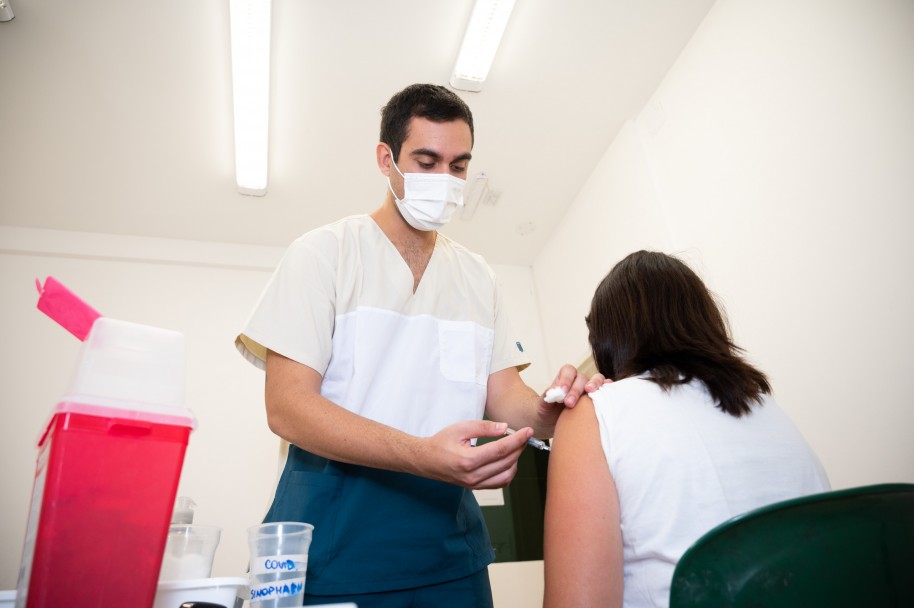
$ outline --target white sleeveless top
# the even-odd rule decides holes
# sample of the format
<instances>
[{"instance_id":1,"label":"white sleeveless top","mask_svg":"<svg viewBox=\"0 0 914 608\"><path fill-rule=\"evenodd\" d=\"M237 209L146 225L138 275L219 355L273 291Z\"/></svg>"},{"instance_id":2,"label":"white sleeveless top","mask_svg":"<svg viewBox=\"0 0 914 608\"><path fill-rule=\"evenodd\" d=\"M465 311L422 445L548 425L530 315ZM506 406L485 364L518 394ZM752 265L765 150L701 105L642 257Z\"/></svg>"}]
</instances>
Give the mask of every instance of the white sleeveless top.
<instances>
[{"instance_id":1,"label":"white sleeveless top","mask_svg":"<svg viewBox=\"0 0 914 608\"><path fill-rule=\"evenodd\" d=\"M617 488L620 504L624 562L624 607L668 607L672 573L680 557L701 535L733 516L776 502L831 489L821 464L796 427L772 399L765 396L762 405L753 405L753 413L737 418L718 409L702 382L695 380L666 392L644 376L613 382L592 394L604 451Z\"/></svg>"}]
</instances>

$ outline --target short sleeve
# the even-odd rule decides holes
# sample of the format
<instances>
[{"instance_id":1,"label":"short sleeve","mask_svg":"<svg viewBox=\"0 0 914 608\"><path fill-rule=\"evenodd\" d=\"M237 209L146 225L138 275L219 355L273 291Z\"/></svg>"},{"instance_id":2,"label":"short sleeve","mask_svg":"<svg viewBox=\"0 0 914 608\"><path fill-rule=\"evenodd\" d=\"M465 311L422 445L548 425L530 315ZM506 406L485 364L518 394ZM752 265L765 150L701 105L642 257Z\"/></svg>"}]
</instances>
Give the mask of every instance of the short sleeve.
<instances>
[{"instance_id":1,"label":"short sleeve","mask_svg":"<svg viewBox=\"0 0 914 608\"><path fill-rule=\"evenodd\" d=\"M493 351L490 373L494 373L515 366L520 372L531 364L528 357L524 352L522 344L516 335L504 308L500 288L496 281L495 290L495 305Z\"/></svg>"},{"instance_id":2,"label":"short sleeve","mask_svg":"<svg viewBox=\"0 0 914 608\"><path fill-rule=\"evenodd\" d=\"M335 315L335 288L336 264L339 256L338 241L332 233L318 229L302 236L289 247L269 281L247 321L242 332L236 337L235 344L241 354L249 361L261 369L265 368L266 351L270 350L310 367L322 375L326 371L332 350L332 339Z\"/></svg>"}]
</instances>

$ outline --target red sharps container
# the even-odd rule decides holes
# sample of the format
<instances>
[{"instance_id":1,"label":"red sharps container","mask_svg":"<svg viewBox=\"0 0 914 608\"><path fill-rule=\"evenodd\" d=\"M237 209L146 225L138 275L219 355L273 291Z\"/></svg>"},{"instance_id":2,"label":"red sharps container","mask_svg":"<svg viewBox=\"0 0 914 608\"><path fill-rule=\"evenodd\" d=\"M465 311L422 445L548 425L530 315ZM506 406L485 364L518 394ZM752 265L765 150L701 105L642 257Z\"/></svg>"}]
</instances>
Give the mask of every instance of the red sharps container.
<instances>
[{"instance_id":1,"label":"red sharps container","mask_svg":"<svg viewBox=\"0 0 914 608\"><path fill-rule=\"evenodd\" d=\"M148 608L152 605L189 434L195 424L192 413L184 406L185 360L183 335L177 332L101 317L95 321L85 342L69 393L54 409L38 445L36 473L17 588L16 608L77 606L81 608L122 606Z\"/></svg>"}]
</instances>

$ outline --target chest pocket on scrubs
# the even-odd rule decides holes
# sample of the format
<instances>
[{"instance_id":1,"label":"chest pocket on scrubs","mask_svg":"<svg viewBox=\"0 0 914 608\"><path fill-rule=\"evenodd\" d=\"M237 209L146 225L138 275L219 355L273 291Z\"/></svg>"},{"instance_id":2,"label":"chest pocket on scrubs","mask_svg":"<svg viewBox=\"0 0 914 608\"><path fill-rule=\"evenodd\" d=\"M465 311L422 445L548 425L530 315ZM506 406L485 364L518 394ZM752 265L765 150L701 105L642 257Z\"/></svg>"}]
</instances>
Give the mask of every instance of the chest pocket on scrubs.
<instances>
[{"instance_id":1,"label":"chest pocket on scrubs","mask_svg":"<svg viewBox=\"0 0 914 608\"><path fill-rule=\"evenodd\" d=\"M447 380L458 382L473 382L482 385L487 383L491 359L492 341L492 331L482 328L471 322L439 321L438 328L440 371Z\"/></svg>"}]
</instances>

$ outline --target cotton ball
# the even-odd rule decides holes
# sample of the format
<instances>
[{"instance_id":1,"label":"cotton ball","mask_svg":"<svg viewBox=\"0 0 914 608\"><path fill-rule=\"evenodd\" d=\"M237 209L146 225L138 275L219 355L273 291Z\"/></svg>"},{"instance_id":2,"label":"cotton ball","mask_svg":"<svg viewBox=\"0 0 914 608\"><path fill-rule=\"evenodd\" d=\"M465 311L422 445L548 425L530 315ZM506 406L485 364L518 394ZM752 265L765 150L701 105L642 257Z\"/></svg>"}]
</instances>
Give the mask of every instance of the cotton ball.
<instances>
[{"instance_id":1,"label":"cotton ball","mask_svg":"<svg viewBox=\"0 0 914 608\"><path fill-rule=\"evenodd\" d=\"M566 392L560 387L553 387L546 391L544 399L545 403L558 403L563 402L566 396Z\"/></svg>"}]
</instances>

